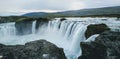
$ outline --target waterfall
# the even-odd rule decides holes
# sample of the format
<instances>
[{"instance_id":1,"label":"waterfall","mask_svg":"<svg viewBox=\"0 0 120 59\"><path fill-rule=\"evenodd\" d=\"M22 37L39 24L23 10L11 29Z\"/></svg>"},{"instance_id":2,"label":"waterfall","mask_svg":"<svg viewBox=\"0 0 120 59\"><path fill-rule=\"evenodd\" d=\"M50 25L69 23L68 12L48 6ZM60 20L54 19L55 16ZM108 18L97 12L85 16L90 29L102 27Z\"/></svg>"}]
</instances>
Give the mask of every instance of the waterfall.
<instances>
[{"instance_id":1,"label":"waterfall","mask_svg":"<svg viewBox=\"0 0 120 59\"><path fill-rule=\"evenodd\" d=\"M110 18L110 21L106 20L106 21L99 20L101 19L105 19L103 18L66 18L69 20L60 21L60 18L57 18L51 21L49 21L48 26L44 26L44 25L39 28L41 29L37 31L41 33L36 33L36 21L33 21L32 26L32 34L23 35L23 36L16 35L15 23L14 22L12 23L6 23L0 24L0 43L8 45L24 44L27 42L41 39L46 39L46 40L51 42L58 46L59 47L63 48L66 55L68 59L77 59L77 57L81 55L82 51L81 53L80 42L85 42L94 41L91 39L95 39L95 37L99 36L97 35L91 36L91 37L87 39L89 40L86 40L85 35L84 35L88 25L91 24L98 24L103 23L107 24L110 28L114 30L114 29L118 28L119 31L120 27L120 22L118 21L114 21L115 18ZM109 19L108 17L107 19ZM112 21L112 25L111 23Z\"/></svg>"},{"instance_id":2,"label":"waterfall","mask_svg":"<svg viewBox=\"0 0 120 59\"><path fill-rule=\"evenodd\" d=\"M2 23L4 24L0 24L0 37L3 37L12 36L16 34L16 31L14 30L16 30L14 25L16 24L14 23Z\"/></svg>"},{"instance_id":3,"label":"waterfall","mask_svg":"<svg viewBox=\"0 0 120 59\"><path fill-rule=\"evenodd\" d=\"M65 45L67 45L67 47L64 47L65 52L65 53L68 57L68 59L77 59L77 57L81 55L80 42L84 41L85 39L85 35L84 34L87 28L87 25L85 25L78 21L79 22L73 21L64 20L66 21L60 21L59 19L52 21L49 22L48 27L49 29L47 30L53 30L55 33L55 35L59 35L59 33L62 38L61 39L57 38L57 39L66 41L64 45L63 43L63 46L60 45L59 47L63 47Z\"/></svg>"},{"instance_id":4,"label":"waterfall","mask_svg":"<svg viewBox=\"0 0 120 59\"><path fill-rule=\"evenodd\" d=\"M36 25L36 21L33 21L32 26L32 34L35 34L36 28L35 29Z\"/></svg>"}]
</instances>

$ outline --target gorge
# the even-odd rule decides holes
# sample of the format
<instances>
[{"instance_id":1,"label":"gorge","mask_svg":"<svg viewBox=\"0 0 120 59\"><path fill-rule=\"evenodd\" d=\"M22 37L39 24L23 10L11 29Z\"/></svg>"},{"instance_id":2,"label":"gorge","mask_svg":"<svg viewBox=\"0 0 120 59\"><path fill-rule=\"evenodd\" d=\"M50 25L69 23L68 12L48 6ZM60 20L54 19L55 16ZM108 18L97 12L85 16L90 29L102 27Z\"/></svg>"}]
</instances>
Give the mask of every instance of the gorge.
<instances>
[{"instance_id":1,"label":"gorge","mask_svg":"<svg viewBox=\"0 0 120 59\"><path fill-rule=\"evenodd\" d=\"M43 39L52 43L56 45L57 47L62 48L63 48L63 50L67 59L76 59L80 56L82 56L82 52L83 53L80 46L80 42L87 42L95 41L95 38L99 36L102 32L107 31L120 32L120 20L119 22L118 18L112 17L100 17L90 18L92 17L81 18L77 17L79 18L67 18L63 20L60 19L62 18L55 18L50 20L44 21L40 20L43 18L39 19L37 19L26 21L22 20L17 22L1 23L0 26L0 43L6 45L26 45L26 43L33 41L40 40L38 39ZM89 28L93 28L91 29L93 30L87 28L91 25L93 25L93 26ZM42 58L44 59L48 58L47 56L46 58ZM96 25L97 23L98 27ZM84 45L86 43L82 44ZM1 44L0 48L2 46ZM64 56L64 54L61 55ZM101 25L100 27L98 26ZM98 31L101 30L103 31ZM58 58L53 58L56 59ZM64 57L63 59L65 59Z\"/></svg>"}]
</instances>

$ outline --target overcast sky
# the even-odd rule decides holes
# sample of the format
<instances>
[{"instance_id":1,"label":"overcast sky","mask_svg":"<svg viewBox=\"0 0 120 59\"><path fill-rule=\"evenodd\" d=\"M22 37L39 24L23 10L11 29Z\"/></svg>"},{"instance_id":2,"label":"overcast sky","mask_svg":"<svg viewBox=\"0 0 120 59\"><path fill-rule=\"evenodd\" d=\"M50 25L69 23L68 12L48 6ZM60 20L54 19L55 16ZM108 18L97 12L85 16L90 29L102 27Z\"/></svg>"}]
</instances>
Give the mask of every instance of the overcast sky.
<instances>
[{"instance_id":1,"label":"overcast sky","mask_svg":"<svg viewBox=\"0 0 120 59\"><path fill-rule=\"evenodd\" d=\"M17 13L21 12L19 13L34 12L51 12L62 11L71 10L75 10L87 8L94 8L103 7L116 6L120 6L120 0L0 0L0 13L6 13L10 12L8 13L13 12Z\"/></svg>"}]
</instances>

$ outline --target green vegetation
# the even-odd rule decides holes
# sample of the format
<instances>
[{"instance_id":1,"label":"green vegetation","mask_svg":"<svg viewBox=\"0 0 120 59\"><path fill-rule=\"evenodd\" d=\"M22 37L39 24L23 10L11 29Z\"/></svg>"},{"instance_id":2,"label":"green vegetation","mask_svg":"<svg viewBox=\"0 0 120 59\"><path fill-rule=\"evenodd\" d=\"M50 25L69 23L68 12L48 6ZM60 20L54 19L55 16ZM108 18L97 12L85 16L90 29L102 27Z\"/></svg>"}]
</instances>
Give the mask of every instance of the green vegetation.
<instances>
[{"instance_id":1,"label":"green vegetation","mask_svg":"<svg viewBox=\"0 0 120 59\"><path fill-rule=\"evenodd\" d=\"M27 21L34 21L36 19L32 18L21 18L17 20L16 21L16 22Z\"/></svg>"},{"instance_id":2,"label":"green vegetation","mask_svg":"<svg viewBox=\"0 0 120 59\"><path fill-rule=\"evenodd\" d=\"M17 21L19 19L24 18L28 18L24 16L3 16L5 17L0 17L0 23L2 23L13 22Z\"/></svg>"}]
</instances>

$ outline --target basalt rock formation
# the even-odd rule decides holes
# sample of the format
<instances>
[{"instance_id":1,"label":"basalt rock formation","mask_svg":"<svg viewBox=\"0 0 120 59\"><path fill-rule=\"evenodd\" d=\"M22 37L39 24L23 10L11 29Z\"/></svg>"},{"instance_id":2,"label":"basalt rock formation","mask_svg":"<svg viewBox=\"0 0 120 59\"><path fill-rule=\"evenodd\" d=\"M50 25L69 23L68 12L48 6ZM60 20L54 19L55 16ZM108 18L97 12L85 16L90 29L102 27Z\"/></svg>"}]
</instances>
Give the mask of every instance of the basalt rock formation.
<instances>
[{"instance_id":1,"label":"basalt rock formation","mask_svg":"<svg viewBox=\"0 0 120 59\"><path fill-rule=\"evenodd\" d=\"M92 42L83 42L80 44L82 49L82 56L79 57L79 59L120 59L120 32L106 31L102 33L94 40L96 41Z\"/></svg>"},{"instance_id":2,"label":"basalt rock formation","mask_svg":"<svg viewBox=\"0 0 120 59\"><path fill-rule=\"evenodd\" d=\"M86 32L85 33L85 37L88 38L93 35L95 34L99 34L105 31L110 30L110 28L105 24L92 24L88 26Z\"/></svg>"},{"instance_id":3,"label":"basalt rock formation","mask_svg":"<svg viewBox=\"0 0 120 59\"><path fill-rule=\"evenodd\" d=\"M47 24L50 19L44 18L20 18L22 19L18 19L15 24L16 29L17 33L17 35L22 35L31 34L32 32L33 22L36 21L35 26L35 28L36 32L39 28L40 27L44 25L45 26L47 26Z\"/></svg>"},{"instance_id":4,"label":"basalt rock formation","mask_svg":"<svg viewBox=\"0 0 120 59\"><path fill-rule=\"evenodd\" d=\"M16 32L17 30L17 35L21 35L30 34L32 33L32 24L34 20L33 18L22 18L18 20L17 20L15 24Z\"/></svg>"},{"instance_id":5,"label":"basalt rock formation","mask_svg":"<svg viewBox=\"0 0 120 59\"><path fill-rule=\"evenodd\" d=\"M62 48L59 48L55 45L45 40L39 40L35 41L29 42L24 45L4 45L0 44L0 56L2 56L1 59L66 59L65 55Z\"/></svg>"}]
</instances>

